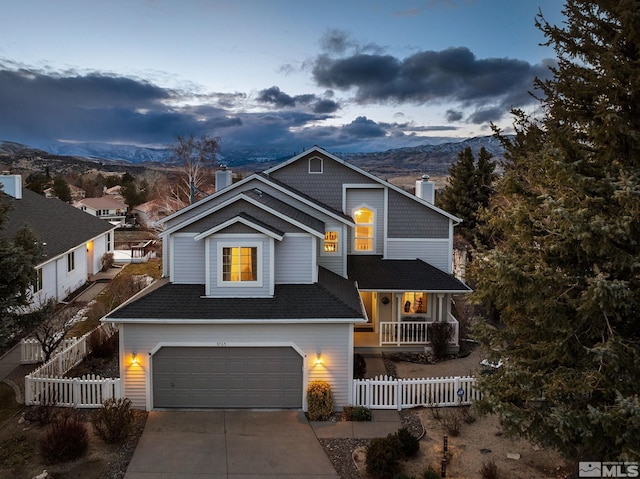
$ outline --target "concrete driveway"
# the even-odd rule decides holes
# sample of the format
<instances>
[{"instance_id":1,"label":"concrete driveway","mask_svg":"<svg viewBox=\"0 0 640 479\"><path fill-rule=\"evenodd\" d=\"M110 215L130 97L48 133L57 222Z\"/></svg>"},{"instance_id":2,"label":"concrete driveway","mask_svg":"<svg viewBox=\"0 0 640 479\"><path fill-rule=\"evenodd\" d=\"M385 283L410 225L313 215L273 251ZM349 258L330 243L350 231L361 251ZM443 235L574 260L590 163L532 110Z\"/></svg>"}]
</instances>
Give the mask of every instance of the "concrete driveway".
<instances>
[{"instance_id":1,"label":"concrete driveway","mask_svg":"<svg viewBox=\"0 0 640 479\"><path fill-rule=\"evenodd\" d=\"M295 411L216 410L212 411L151 411L144 430L124 479L223 478L236 479L277 478L339 479L303 412Z\"/></svg>"}]
</instances>

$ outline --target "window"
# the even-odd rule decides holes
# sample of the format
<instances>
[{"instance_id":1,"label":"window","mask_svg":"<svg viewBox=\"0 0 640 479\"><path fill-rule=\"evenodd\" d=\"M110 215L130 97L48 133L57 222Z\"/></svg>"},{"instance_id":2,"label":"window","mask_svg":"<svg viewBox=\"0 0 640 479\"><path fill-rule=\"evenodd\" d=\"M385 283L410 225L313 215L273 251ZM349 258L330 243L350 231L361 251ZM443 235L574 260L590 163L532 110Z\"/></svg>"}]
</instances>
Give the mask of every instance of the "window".
<instances>
[{"instance_id":1,"label":"window","mask_svg":"<svg viewBox=\"0 0 640 479\"><path fill-rule=\"evenodd\" d=\"M338 253L338 231L326 231L324 239L324 252L329 253Z\"/></svg>"},{"instance_id":2,"label":"window","mask_svg":"<svg viewBox=\"0 0 640 479\"><path fill-rule=\"evenodd\" d=\"M70 272L74 270L75 268L75 252L72 252L67 255L67 271Z\"/></svg>"},{"instance_id":3,"label":"window","mask_svg":"<svg viewBox=\"0 0 640 479\"><path fill-rule=\"evenodd\" d=\"M402 303L403 313L408 314L426 314L427 310L427 293L421 292L403 292Z\"/></svg>"},{"instance_id":4,"label":"window","mask_svg":"<svg viewBox=\"0 0 640 479\"><path fill-rule=\"evenodd\" d=\"M364 207L363 207L356 210L354 214L356 223L354 239L354 249L359 252L374 252L374 218L375 216L374 211Z\"/></svg>"},{"instance_id":5,"label":"window","mask_svg":"<svg viewBox=\"0 0 640 479\"><path fill-rule=\"evenodd\" d=\"M111 233L107 233L106 240L106 251L109 252L111 251Z\"/></svg>"},{"instance_id":6,"label":"window","mask_svg":"<svg viewBox=\"0 0 640 479\"><path fill-rule=\"evenodd\" d=\"M43 273L42 268L38 268L37 270L36 268L36 273L34 279L32 283L33 292L36 293L42 290L43 286Z\"/></svg>"},{"instance_id":7,"label":"window","mask_svg":"<svg viewBox=\"0 0 640 479\"><path fill-rule=\"evenodd\" d=\"M317 157L313 157L309 159L309 173L316 174L322 174L323 172L323 162L322 158Z\"/></svg>"},{"instance_id":8,"label":"window","mask_svg":"<svg viewBox=\"0 0 640 479\"><path fill-rule=\"evenodd\" d=\"M256 282L258 279L258 272L257 247L224 247L222 250L222 280L226 282Z\"/></svg>"}]
</instances>

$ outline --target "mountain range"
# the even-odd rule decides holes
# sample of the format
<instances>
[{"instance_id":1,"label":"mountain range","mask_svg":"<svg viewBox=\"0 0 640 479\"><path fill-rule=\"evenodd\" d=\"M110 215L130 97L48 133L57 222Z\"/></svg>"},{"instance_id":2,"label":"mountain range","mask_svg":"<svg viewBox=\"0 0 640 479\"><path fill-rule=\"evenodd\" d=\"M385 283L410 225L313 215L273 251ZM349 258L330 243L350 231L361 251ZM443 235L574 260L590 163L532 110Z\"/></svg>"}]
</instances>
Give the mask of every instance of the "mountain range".
<instances>
[{"instance_id":1,"label":"mountain range","mask_svg":"<svg viewBox=\"0 0 640 479\"><path fill-rule=\"evenodd\" d=\"M43 170L45 165L54 171L92 167L114 171L125 169L129 171L166 165L170 161L171 150L167 148L152 148L128 145L93 143L66 143L54 142L42 145L37 148L4 140L0 145L0 166L4 169ZM492 136L483 136L448 143L432 144L368 153L330 152L379 176L386 177L427 173L431 175L446 175L450 165L457 161L458 153L469 146L476 155L481 147L486 148L497 159L502 158L504 151L500 141ZM289 158L299 152L262 148L239 150L221 150L219 157L219 162L240 171L260 171Z\"/></svg>"}]
</instances>

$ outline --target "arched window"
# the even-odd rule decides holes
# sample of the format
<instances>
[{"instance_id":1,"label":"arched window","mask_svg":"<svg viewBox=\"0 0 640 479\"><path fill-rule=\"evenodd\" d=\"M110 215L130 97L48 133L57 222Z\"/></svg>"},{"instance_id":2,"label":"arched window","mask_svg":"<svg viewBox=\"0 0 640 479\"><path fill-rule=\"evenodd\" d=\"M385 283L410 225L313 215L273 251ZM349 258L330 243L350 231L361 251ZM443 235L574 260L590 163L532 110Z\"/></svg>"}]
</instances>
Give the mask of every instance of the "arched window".
<instances>
[{"instance_id":1,"label":"arched window","mask_svg":"<svg viewBox=\"0 0 640 479\"><path fill-rule=\"evenodd\" d=\"M375 215L374 211L365 207L361 207L355 210L354 215L355 222L356 224L354 236L354 250L357 252L374 252L374 237Z\"/></svg>"}]
</instances>

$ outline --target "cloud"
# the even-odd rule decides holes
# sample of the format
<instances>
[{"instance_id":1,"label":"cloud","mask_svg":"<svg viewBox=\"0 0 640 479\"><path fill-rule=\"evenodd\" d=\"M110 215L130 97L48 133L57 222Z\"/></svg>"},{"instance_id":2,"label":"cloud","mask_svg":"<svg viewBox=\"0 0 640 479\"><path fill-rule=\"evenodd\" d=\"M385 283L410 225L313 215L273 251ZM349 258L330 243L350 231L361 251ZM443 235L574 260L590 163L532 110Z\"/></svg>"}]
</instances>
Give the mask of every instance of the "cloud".
<instances>
[{"instance_id":1,"label":"cloud","mask_svg":"<svg viewBox=\"0 0 640 479\"><path fill-rule=\"evenodd\" d=\"M358 53L345 57L336 58L324 53L316 58L312 70L313 78L319 86L355 92L355 100L361 104L405 103L417 104L453 102L467 108L478 110L473 118L488 117L489 109L494 115L489 120L496 120L505 115L513 108L532 104L534 99L527 93L533 89L534 77L547 78L550 74L547 67L548 62L534 65L522 60L503 58L478 59L466 46L438 51L421 51L402 59L389 55Z\"/></svg>"},{"instance_id":2,"label":"cloud","mask_svg":"<svg viewBox=\"0 0 640 479\"><path fill-rule=\"evenodd\" d=\"M451 122L455 122L459 121L463 118L463 114L461 111L457 110L450 109L446 111L446 117L447 121Z\"/></svg>"},{"instance_id":3,"label":"cloud","mask_svg":"<svg viewBox=\"0 0 640 479\"><path fill-rule=\"evenodd\" d=\"M343 131L348 134L356 137L363 138L381 137L386 135L385 130L377 123L363 116L358 117L352 122L344 127Z\"/></svg>"},{"instance_id":4,"label":"cloud","mask_svg":"<svg viewBox=\"0 0 640 479\"><path fill-rule=\"evenodd\" d=\"M310 105L314 113L321 114L333 113L340 109L340 104L337 102L328 98L321 98L313 94L307 94L291 96L282 91L276 85L259 92L256 100L261 103L266 103L272 105L277 108L291 108ZM327 96L333 96L330 90Z\"/></svg>"}]
</instances>

